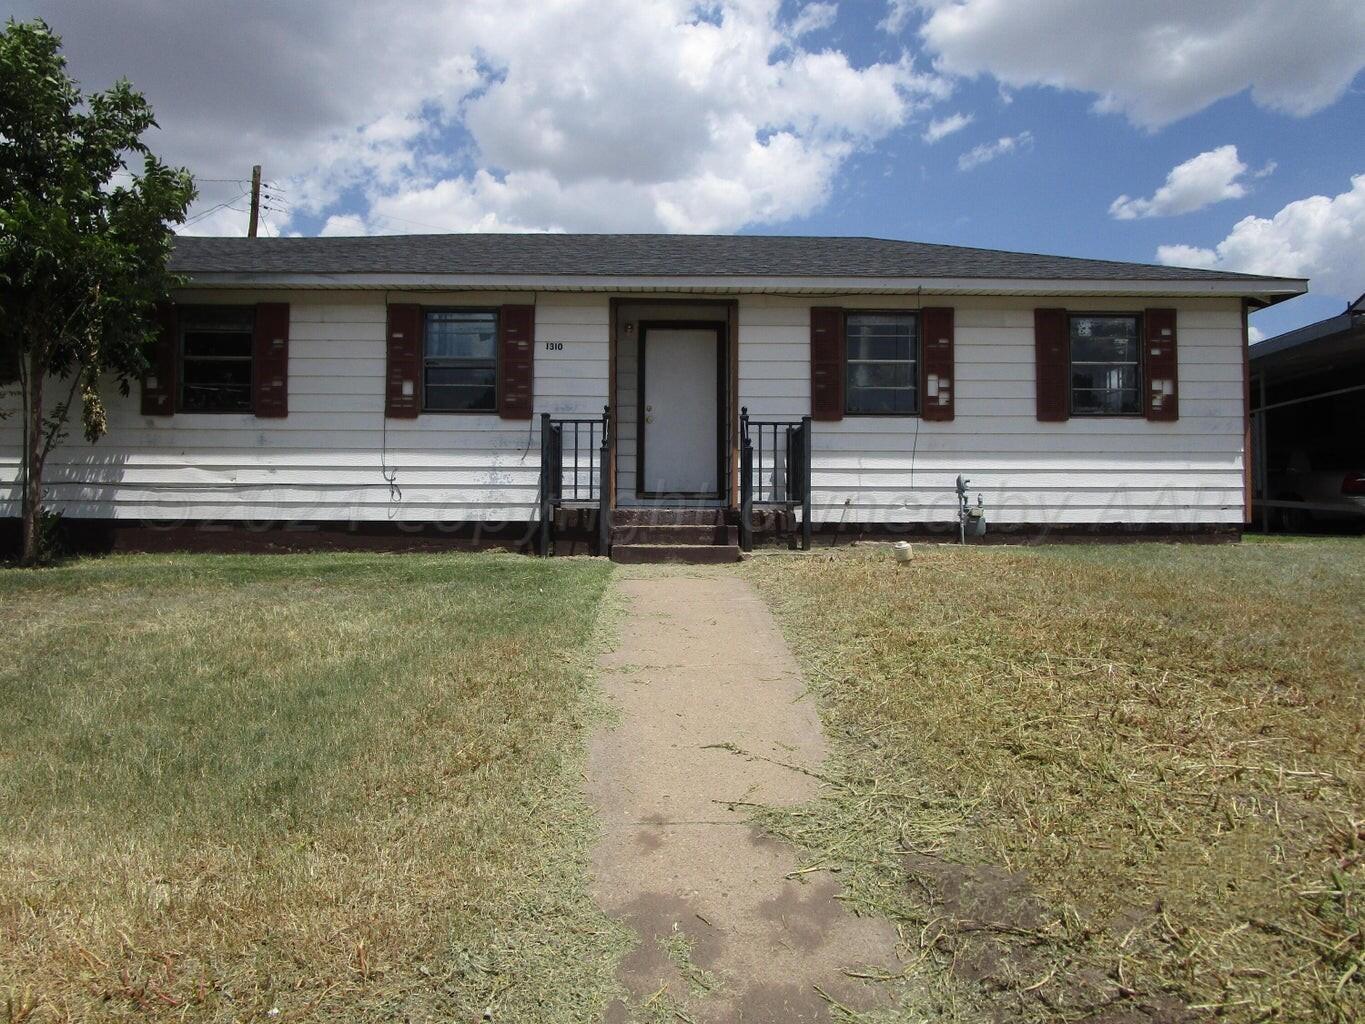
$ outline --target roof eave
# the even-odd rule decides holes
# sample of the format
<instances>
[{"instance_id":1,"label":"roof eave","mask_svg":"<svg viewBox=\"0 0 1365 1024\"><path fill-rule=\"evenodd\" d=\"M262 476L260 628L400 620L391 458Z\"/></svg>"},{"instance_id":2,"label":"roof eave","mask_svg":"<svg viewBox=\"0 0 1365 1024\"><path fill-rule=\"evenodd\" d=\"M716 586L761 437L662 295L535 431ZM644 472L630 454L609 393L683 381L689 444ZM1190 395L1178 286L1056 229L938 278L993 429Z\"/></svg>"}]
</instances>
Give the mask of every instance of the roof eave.
<instances>
[{"instance_id":1,"label":"roof eave","mask_svg":"<svg viewBox=\"0 0 1365 1024\"><path fill-rule=\"evenodd\" d=\"M1359 314L1353 314L1348 311L1258 342L1250 346L1250 356L1253 361L1262 360L1334 337L1355 333L1359 335L1365 326L1360 320Z\"/></svg>"},{"instance_id":2,"label":"roof eave","mask_svg":"<svg viewBox=\"0 0 1365 1024\"><path fill-rule=\"evenodd\" d=\"M746 276L651 276L353 273L201 272L183 271L192 288L382 289L413 291L501 290L530 291L783 293L790 294L902 294L920 291L938 294L1051 295L1217 296L1244 297L1269 305L1307 292L1305 279L1256 277L1226 279L1118 280L1061 278L1045 279L1005 278L823 277Z\"/></svg>"}]
</instances>

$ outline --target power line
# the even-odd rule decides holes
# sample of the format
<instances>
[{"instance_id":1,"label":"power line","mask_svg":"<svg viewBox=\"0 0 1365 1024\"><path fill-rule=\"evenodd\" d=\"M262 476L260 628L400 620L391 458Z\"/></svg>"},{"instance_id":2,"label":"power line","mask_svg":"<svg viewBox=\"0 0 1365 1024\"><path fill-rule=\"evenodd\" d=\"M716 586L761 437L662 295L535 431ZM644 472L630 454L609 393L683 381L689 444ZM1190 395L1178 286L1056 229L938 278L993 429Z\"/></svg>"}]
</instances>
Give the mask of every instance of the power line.
<instances>
[{"instance_id":1,"label":"power line","mask_svg":"<svg viewBox=\"0 0 1365 1024\"><path fill-rule=\"evenodd\" d=\"M190 219L195 220L199 219L212 213L244 198L245 193L241 193L197 213Z\"/></svg>"},{"instance_id":2,"label":"power line","mask_svg":"<svg viewBox=\"0 0 1365 1024\"><path fill-rule=\"evenodd\" d=\"M370 219L378 219L389 220L428 228L446 233L460 233L462 229L452 227L443 225L437 225L425 222L421 222L389 215L369 213Z\"/></svg>"},{"instance_id":3,"label":"power line","mask_svg":"<svg viewBox=\"0 0 1365 1024\"><path fill-rule=\"evenodd\" d=\"M255 222L266 211L288 218L291 214L286 189L277 183L261 181L260 168L255 166L251 180L240 178L196 177L196 182L207 184L229 184L237 187L237 193L224 200L197 212L183 223L188 226L202 221L215 213L226 209L249 214L251 222ZM250 211L234 204L249 196L251 201ZM278 229L268 225L267 229L275 238L279 235ZM249 224L248 235L255 235Z\"/></svg>"},{"instance_id":4,"label":"power line","mask_svg":"<svg viewBox=\"0 0 1365 1024\"><path fill-rule=\"evenodd\" d=\"M201 220L220 209L229 208L236 210L239 209L231 206L231 204L245 197L246 193L243 192L206 210L202 211L187 219L184 224L189 225Z\"/></svg>"}]
</instances>

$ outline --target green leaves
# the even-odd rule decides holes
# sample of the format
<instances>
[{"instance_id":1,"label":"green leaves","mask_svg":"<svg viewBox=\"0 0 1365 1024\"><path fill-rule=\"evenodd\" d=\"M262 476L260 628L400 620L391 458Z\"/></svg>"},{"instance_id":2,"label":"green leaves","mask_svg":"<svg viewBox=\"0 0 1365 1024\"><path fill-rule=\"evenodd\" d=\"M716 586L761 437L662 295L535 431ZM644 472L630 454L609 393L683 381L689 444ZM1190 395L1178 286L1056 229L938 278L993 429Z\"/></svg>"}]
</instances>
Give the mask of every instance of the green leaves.
<instances>
[{"instance_id":1,"label":"green leaves","mask_svg":"<svg viewBox=\"0 0 1365 1024\"><path fill-rule=\"evenodd\" d=\"M23 509L26 562L34 558L43 465L54 443L63 436L72 396L79 394L83 434L92 443L108 430L99 387L107 381L125 393L144 368L154 307L178 281L166 269L171 246L170 224L182 223L196 190L188 171L163 166L141 139L156 123L150 106L125 78L103 92L84 95L67 73L59 39L42 20L23 23L11 19L0 33L0 367L21 364L32 371L21 375L24 415ZM66 377L65 399L45 413L44 382Z\"/></svg>"},{"instance_id":2,"label":"green leaves","mask_svg":"<svg viewBox=\"0 0 1365 1024\"><path fill-rule=\"evenodd\" d=\"M166 298L175 281L166 271L171 239L169 225L182 222L196 191L188 171L164 166L140 138L156 123L148 102L124 78L105 91L84 96L66 72L59 39L42 20L24 23L11 20L0 34L0 314L0 347L25 355L37 349L49 373L62 378L79 371L88 381L111 375L122 388L143 369L147 324L155 303ZM104 431L97 404L86 415L87 434ZM83 387L89 401L98 403L98 388Z\"/></svg>"}]
</instances>

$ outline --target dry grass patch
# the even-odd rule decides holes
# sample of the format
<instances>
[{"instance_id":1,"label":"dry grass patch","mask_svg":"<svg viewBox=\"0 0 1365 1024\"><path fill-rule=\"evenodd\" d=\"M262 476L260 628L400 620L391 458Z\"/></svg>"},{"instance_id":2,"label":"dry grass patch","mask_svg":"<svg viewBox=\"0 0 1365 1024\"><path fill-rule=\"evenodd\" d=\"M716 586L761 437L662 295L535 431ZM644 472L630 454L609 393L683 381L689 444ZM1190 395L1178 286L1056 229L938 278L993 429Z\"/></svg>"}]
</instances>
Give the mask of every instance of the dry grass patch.
<instances>
[{"instance_id":1,"label":"dry grass patch","mask_svg":"<svg viewBox=\"0 0 1365 1024\"><path fill-rule=\"evenodd\" d=\"M777 610L811 677L836 748L827 797L806 808L764 815L768 827L805 847L810 863L844 869L852 903L898 920L921 984L907 988L905 1007L943 1019L1360 1021L1365 1015L1365 739L1361 734L1365 673L1365 545L1356 540L1209 546L917 549L914 564L898 568L883 548L755 559L746 569ZM928 965L949 966L947 986L923 985Z\"/></svg>"},{"instance_id":2,"label":"dry grass patch","mask_svg":"<svg viewBox=\"0 0 1365 1024\"><path fill-rule=\"evenodd\" d=\"M36 572L0 571L9 652L0 670L0 807L0 998L7 994L10 1020L477 1020L487 1008L500 1020L589 1021L606 1002L623 939L591 903L586 884L590 816L580 796L580 734L594 713L586 651L610 570L601 562L498 556L115 557Z\"/></svg>"}]
</instances>

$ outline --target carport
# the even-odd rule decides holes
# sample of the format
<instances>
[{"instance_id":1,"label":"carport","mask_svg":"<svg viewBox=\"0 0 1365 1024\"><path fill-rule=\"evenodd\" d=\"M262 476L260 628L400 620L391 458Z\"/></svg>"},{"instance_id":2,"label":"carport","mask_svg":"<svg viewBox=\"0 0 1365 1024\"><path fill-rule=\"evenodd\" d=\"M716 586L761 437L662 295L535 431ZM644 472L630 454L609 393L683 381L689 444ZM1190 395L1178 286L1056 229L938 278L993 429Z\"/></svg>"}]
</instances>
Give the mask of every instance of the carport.
<instances>
[{"instance_id":1,"label":"carport","mask_svg":"<svg viewBox=\"0 0 1365 1024\"><path fill-rule=\"evenodd\" d=\"M1354 500L1353 484L1335 485L1338 472L1365 472L1365 298L1364 294L1340 314L1253 345L1249 354L1250 365L1253 517L1264 531L1277 524L1296 529L1311 519L1330 517L1357 528L1364 523L1365 494Z\"/></svg>"}]
</instances>

